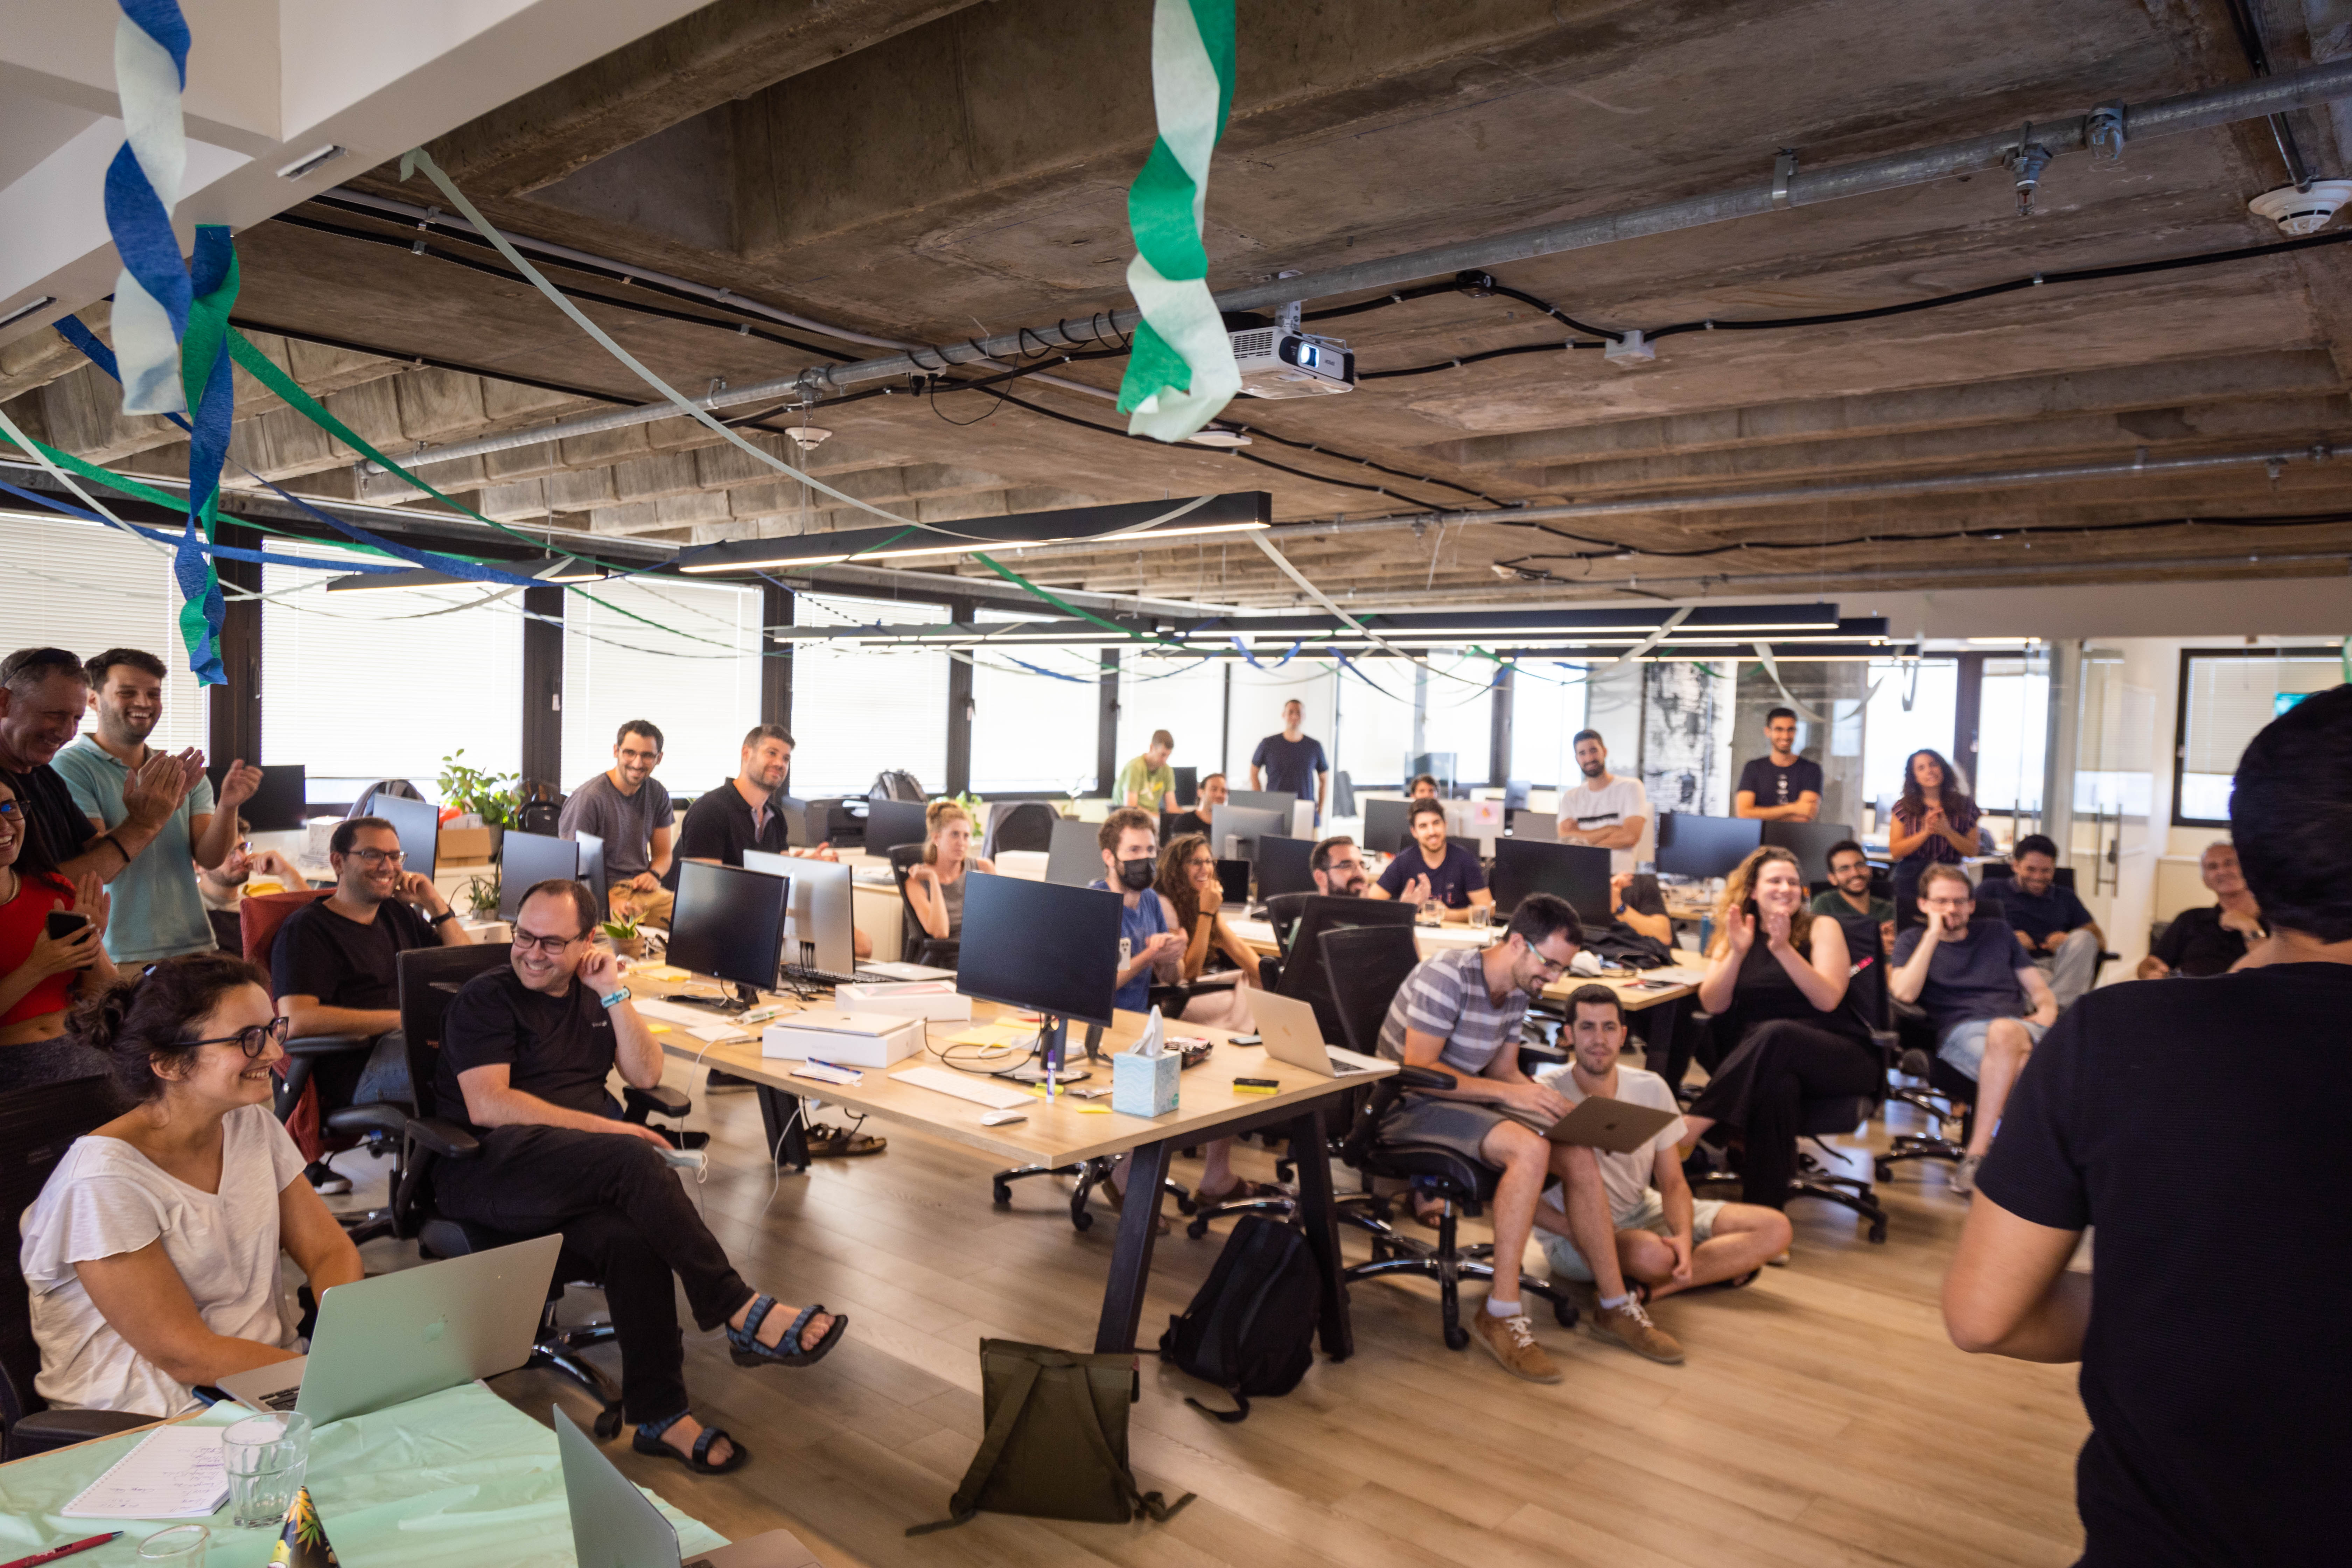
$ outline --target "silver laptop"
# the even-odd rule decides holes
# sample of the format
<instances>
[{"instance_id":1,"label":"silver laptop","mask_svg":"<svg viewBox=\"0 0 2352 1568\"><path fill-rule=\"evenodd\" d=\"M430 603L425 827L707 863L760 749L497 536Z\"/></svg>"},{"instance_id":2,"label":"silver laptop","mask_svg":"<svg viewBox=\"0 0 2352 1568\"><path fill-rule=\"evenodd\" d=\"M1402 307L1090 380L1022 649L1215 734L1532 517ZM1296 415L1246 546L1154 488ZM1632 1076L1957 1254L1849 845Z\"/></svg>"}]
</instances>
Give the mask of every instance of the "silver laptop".
<instances>
[{"instance_id":1,"label":"silver laptop","mask_svg":"<svg viewBox=\"0 0 2352 1568\"><path fill-rule=\"evenodd\" d=\"M578 1568L821 1568L820 1559L787 1530L772 1530L698 1556L691 1564L682 1563L675 1528L649 1499L633 1485L560 1407L553 1408L553 1416Z\"/></svg>"},{"instance_id":2,"label":"silver laptop","mask_svg":"<svg viewBox=\"0 0 2352 1568\"><path fill-rule=\"evenodd\" d=\"M1328 1078L1360 1072L1381 1065L1377 1060L1324 1044L1311 1004L1263 991L1253 991L1249 997L1252 1013L1268 1055L1277 1060Z\"/></svg>"},{"instance_id":3,"label":"silver laptop","mask_svg":"<svg viewBox=\"0 0 2352 1568\"><path fill-rule=\"evenodd\" d=\"M299 1410L318 1425L368 1413L520 1367L529 1359L562 1242L560 1235L550 1236L337 1286L323 1293L308 1355L228 1376L217 1384L227 1395L257 1410Z\"/></svg>"}]
</instances>

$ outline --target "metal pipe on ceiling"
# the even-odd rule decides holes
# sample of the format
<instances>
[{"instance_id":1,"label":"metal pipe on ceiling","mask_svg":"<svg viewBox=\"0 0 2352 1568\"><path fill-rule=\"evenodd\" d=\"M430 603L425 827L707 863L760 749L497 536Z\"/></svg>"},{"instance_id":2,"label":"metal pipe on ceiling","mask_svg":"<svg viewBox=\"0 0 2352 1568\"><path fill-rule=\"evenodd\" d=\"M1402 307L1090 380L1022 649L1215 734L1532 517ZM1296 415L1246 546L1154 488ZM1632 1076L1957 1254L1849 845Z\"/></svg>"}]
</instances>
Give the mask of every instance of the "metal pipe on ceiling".
<instances>
[{"instance_id":1,"label":"metal pipe on ceiling","mask_svg":"<svg viewBox=\"0 0 2352 1568\"><path fill-rule=\"evenodd\" d=\"M1213 296L1222 310L1241 310L1391 287L1418 279L1699 227L1727 220L1932 183L1958 174L2007 167L2030 129L2032 142L2056 157L2091 148L2094 123L2140 140L2208 129L2352 96L2352 58L2294 72L2139 105L2126 106L1875 158L1794 172L1786 177L1624 211L1570 220L1223 290ZM1073 347L1123 341L1142 318L1130 307L1000 334L729 388L693 401L709 410L842 391L857 384L1032 354L1039 346ZM408 467L444 462L679 416L674 405L661 402L426 449L404 459ZM1103 389L1069 382L1064 385L1103 396Z\"/></svg>"}]
</instances>

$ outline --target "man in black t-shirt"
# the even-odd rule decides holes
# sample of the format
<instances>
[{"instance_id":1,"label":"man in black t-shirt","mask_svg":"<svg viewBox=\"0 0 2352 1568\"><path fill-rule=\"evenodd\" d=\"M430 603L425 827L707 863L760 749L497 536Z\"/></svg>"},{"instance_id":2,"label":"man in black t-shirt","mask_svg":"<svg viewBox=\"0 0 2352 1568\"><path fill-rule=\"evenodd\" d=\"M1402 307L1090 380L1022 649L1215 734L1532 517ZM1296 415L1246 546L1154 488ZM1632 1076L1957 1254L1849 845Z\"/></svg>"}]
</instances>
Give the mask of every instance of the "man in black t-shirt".
<instances>
[{"instance_id":1,"label":"man in black t-shirt","mask_svg":"<svg viewBox=\"0 0 2352 1568\"><path fill-rule=\"evenodd\" d=\"M2225 973L2246 956L2251 942L2260 941L2266 933L2259 904L2246 885L2235 847L2225 840L2209 845L2200 856L2200 877L2206 888L2217 896L2216 905L2186 910L2175 916L2137 967L2137 978L2158 978L2170 975L2206 976Z\"/></svg>"},{"instance_id":2,"label":"man in black t-shirt","mask_svg":"<svg viewBox=\"0 0 2352 1568\"><path fill-rule=\"evenodd\" d=\"M623 1405L639 1452L658 1453L666 1444L699 1471L737 1468L749 1453L688 1414L673 1278L682 1286L701 1330L725 1329L737 1364L806 1363L836 1343L845 1316L779 1305L741 1280L669 1166L670 1142L650 1128L621 1120L604 1083L616 1066L627 1084L647 1089L661 1082L663 1050L633 1005L614 953L592 942L601 913L585 884L556 879L528 889L518 913L509 966L476 976L454 999L444 1020L436 1109L475 1128L482 1148L478 1158L439 1163L432 1173L439 1208L450 1216L523 1237L558 1231L604 1285L623 1358Z\"/></svg>"},{"instance_id":3,"label":"man in black t-shirt","mask_svg":"<svg viewBox=\"0 0 2352 1568\"><path fill-rule=\"evenodd\" d=\"M2351 1153L2352 1052L2346 1049L2346 1019L2352 1016L2352 685L2308 696L2257 734L2240 761L2231 810L2237 855L2271 929L2237 973L2161 984L2126 984L2092 992L2057 1021L2019 1080L1943 1289L1947 1329L1962 1350L2082 1365L2080 1389L2093 1429L2077 1463L2078 1506L2087 1535L2082 1568L2317 1568L2347 1558L2341 1500L2352 1461L2352 1339L2344 1330L2352 1219L2336 1178ZM2084 1230L2097 1227L2096 1276L2068 1269Z\"/></svg>"},{"instance_id":4,"label":"man in black t-shirt","mask_svg":"<svg viewBox=\"0 0 2352 1568\"><path fill-rule=\"evenodd\" d=\"M1744 766L1734 798L1734 816L1741 818L1812 822L1819 815L1824 779L1820 766L1795 752L1798 728L1797 716L1791 708L1777 707L1769 711L1765 727L1769 751L1767 756L1750 761Z\"/></svg>"},{"instance_id":5,"label":"man in black t-shirt","mask_svg":"<svg viewBox=\"0 0 2352 1568\"><path fill-rule=\"evenodd\" d=\"M1433 798L1413 802L1409 820L1415 843L1392 858L1366 896L1377 899L1397 899L1418 906L1433 900L1444 906L1448 921L1467 920L1470 908L1493 905L1493 897L1476 855L1465 847L1448 842L1444 806Z\"/></svg>"}]
</instances>

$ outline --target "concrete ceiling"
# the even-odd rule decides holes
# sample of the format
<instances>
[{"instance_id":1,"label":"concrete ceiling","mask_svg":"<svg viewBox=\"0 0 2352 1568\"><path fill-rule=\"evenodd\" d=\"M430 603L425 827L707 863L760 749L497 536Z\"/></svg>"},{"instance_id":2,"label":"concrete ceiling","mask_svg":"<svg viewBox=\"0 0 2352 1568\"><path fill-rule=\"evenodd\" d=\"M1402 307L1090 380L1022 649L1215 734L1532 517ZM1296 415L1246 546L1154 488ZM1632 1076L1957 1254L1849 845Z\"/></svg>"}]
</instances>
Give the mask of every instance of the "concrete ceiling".
<instances>
[{"instance_id":1,"label":"concrete ceiling","mask_svg":"<svg viewBox=\"0 0 2352 1568\"><path fill-rule=\"evenodd\" d=\"M1807 487L2265 451L2305 453L2352 430L2352 248L2330 247L2041 289L1858 323L1677 336L1630 369L1593 353L1534 353L1367 384L1348 396L1234 404L1226 416L1257 432L1244 456L1126 439L1109 402L1024 380L1004 390L869 396L806 416L831 431L811 469L861 500L928 521L1233 489L1270 489L1284 523L1559 501L1654 500L1654 509L1532 529L1488 523L1284 532L1283 550L1323 589L1362 605L1816 593L1864 605L1868 591L2304 576L2352 584L2352 459L1822 499ZM1208 197L1212 284L1218 287L1755 182L1784 146L1813 167L2244 80L2252 73L2223 1L2077 0L2063 18L2020 0L1927 8L1895 0L1634 4L1603 0L1240 0L1238 92ZM432 144L436 158L500 226L885 339L952 342L1126 304L1124 192L1150 140L1146 0L719 0L480 117ZM2120 163L2054 163L2034 218L2017 218L2007 179L1983 175L1495 268L1497 279L1605 329L1880 308L2023 277L2229 250L2280 239L2244 203L2286 178L2273 133L2260 121L2130 145ZM275 351L352 426L394 453L647 400L644 389L477 243L316 201L242 231L240 320L284 334ZM870 525L675 419L436 466L428 476L495 517L685 543ZM827 360L738 328L746 318L574 269L549 269L612 334L682 389L763 381ZM155 472L183 459L168 426L121 417L88 370L31 341L0 347L0 395L18 420L80 454ZM1036 555L1020 569L1048 584L1242 605L1290 605L1297 594L1254 548L1213 542ZM1449 292L1328 322L1371 373L1564 338L1563 328L1520 301ZM362 494L346 455L246 382L234 456L322 497ZM2300 0L2256 2L2279 70L2352 52L2343 28L2308 27ZM2336 112L2286 117L2317 173L2343 172ZM344 184L423 206L438 196L383 165ZM1115 388L1120 360L1057 366L1066 379ZM761 331L857 359L874 351L764 322ZM1735 506L1689 503L1759 489L1789 494ZM898 576L934 586L970 565ZM1966 527L2007 538L1923 539Z\"/></svg>"}]
</instances>

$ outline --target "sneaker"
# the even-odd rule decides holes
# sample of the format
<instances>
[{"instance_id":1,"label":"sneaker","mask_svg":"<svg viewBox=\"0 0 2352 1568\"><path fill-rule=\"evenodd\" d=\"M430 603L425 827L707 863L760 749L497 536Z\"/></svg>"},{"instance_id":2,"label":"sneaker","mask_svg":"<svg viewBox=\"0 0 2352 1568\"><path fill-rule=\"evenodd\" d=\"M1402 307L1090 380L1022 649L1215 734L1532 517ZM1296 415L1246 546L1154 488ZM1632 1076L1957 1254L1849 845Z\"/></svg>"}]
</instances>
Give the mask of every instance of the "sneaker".
<instances>
[{"instance_id":1,"label":"sneaker","mask_svg":"<svg viewBox=\"0 0 2352 1568\"><path fill-rule=\"evenodd\" d=\"M323 1161L309 1163L304 1173L306 1178L316 1192L323 1195L348 1194L352 1189L352 1182Z\"/></svg>"},{"instance_id":2,"label":"sneaker","mask_svg":"<svg viewBox=\"0 0 2352 1568\"><path fill-rule=\"evenodd\" d=\"M1680 1342L1655 1327L1643 1306L1636 1300L1630 1300L1616 1309L1598 1308L1589 1321L1593 1334L1620 1344L1654 1362L1678 1365L1685 1357Z\"/></svg>"},{"instance_id":3,"label":"sneaker","mask_svg":"<svg viewBox=\"0 0 2352 1568\"><path fill-rule=\"evenodd\" d=\"M719 1092L747 1089L755 1087L751 1080L714 1067L709 1072L705 1087L707 1092Z\"/></svg>"},{"instance_id":4,"label":"sneaker","mask_svg":"<svg viewBox=\"0 0 2352 1568\"><path fill-rule=\"evenodd\" d=\"M1971 1194L1974 1189L1977 1173L1984 1159L1981 1154L1964 1154L1958 1163L1950 1178L1949 1186L1951 1191L1961 1195Z\"/></svg>"},{"instance_id":5,"label":"sneaker","mask_svg":"<svg viewBox=\"0 0 2352 1568\"><path fill-rule=\"evenodd\" d=\"M1562 1373L1534 1339L1530 1320L1524 1313L1504 1318L1486 1310L1482 1302L1470 1327L1473 1340L1488 1350L1508 1373L1528 1381L1551 1384L1561 1381Z\"/></svg>"}]
</instances>

